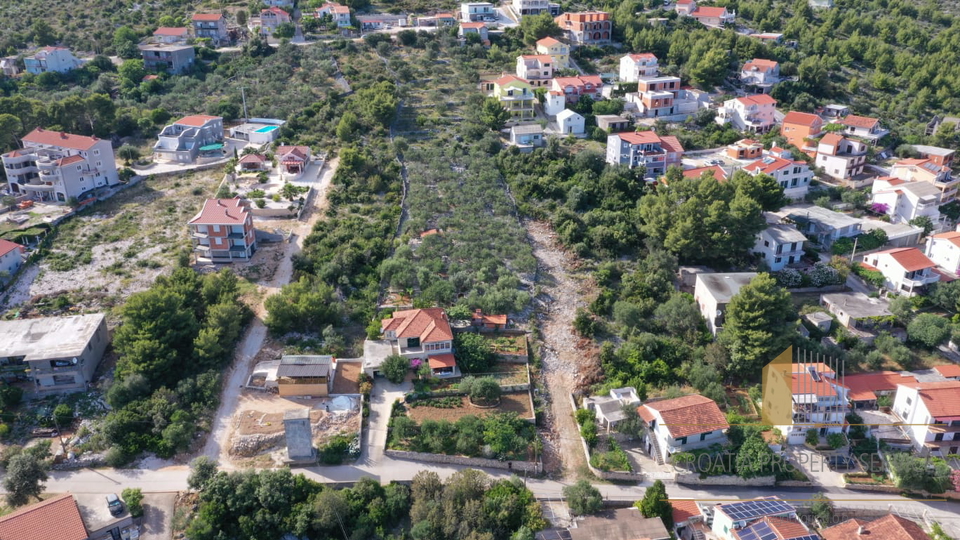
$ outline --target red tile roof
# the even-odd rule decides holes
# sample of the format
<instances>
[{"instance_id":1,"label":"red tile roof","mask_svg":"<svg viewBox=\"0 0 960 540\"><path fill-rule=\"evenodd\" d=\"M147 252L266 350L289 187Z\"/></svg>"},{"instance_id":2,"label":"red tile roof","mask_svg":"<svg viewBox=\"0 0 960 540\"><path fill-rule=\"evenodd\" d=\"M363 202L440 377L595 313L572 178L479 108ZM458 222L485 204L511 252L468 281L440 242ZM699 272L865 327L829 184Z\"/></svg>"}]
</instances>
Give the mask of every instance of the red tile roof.
<instances>
[{"instance_id":1,"label":"red tile roof","mask_svg":"<svg viewBox=\"0 0 960 540\"><path fill-rule=\"evenodd\" d=\"M851 519L834 526L821 530L821 534L824 540L929 540L929 536L915 523L899 516L889 514L883 517L870 521L859 519Z\"/></svg>"},{"instance_id":2,"label":"red tile roof","mask_svg":"<svg viewBox=\"0 0 960 540\"><path fill-rule=\"evenodd\" d=\"M723 7L718 7L698 6L691 14L692 17L721 17L727 14L727 10Z\"/></svg>"},{"instance_id":3,"label":"red tile roof","mask_svg":"<svg viewBox=\"0 0 960 540\"><path fill-rule=\"evenodd\" d=\"M513 82L520 82L529 85L529 82L525 79L512 75L507 74L493 82L498 86L503 86L509 84Z\"/></svg>"},{"instance_id":4,"label":"red tile roof","mask_svg":"<svg viewBox=\"0 0 960 540\"><path fill-rule=\"evenodd\" d=\"M202 209L194 218L188 222L192 225L237 225L244 224L249 214L245 201L238 199L210 199L206 200Z\"/></svg>"},{"instance_id":5,"label":"red tile roof","mask_svg":"<svg viewBox=\"0 0 960 540\"><path fill-rule=\"evenodd\" d=\"M770 155L766 158L757 160L745 166L744 169L749 172L759 171L765 174L771 174L783 168L788 167L798 162L792 161Z\"/></svg>"},{"instance_id":6,"label":"red tile roof","mask_svg":"<svg viewBox=\"0 0 960 540\"><path fill-rule=\"evenodd\" d=\"M289 13L282 9L276 6L271 6L270 8L261 10L261 15L265 13L272 13L278 16L285 17L289 17Z\"/></svg>"},{"instance_id":7,"label":"red tile roof","mask_svg":"<svg viewBox=\"0 0 960 540\"><path fill-rule=\"evenodd\" d=\"M708 166L684 170L682 175L686 178L700 178L702 174L709 171L713 171L713 177L719 181L726 180L727 176L725 171L722 167L714 165L715 166Z\"/></svg>"},{"instance_id":8,"label":"red tile roof","mask_svg":"<svg viewBox=\"0 0 960 540\"><path fill-rule=\"evenodd\" d=\"M656 144L661 142L661 138L653 131L640 131L642 132L624 133L617 134L621 139L631 144Z\"/></svg>"},{"instance_id":9,"label":"red tile roof","mask_svg":"<svg viewBox=\"0 0 960 540\"><path fill-rule=\"evenodd\" d=\"M664 136L660 137L661 145L665 151L669 152L682 153L684 150L682 146L677 137L673 136Z\"/></svg>"},{"instance_id":10,"label":"red tile roof","mask_svg":"<svg viewBox=\"0 0 960 540\"><path fill-rule=\"evenodd\" d=\"M0 539L7 540L85 540L89 537L77 505L71 494L63 494L33 505L28 506L0 518Z\"/></svg>"},{"instance_id":11,"label":"red tile roof","mask_svg":"<svg viewBox=\"0 0 960 540\"><path fill-rule=\"evenodd\" d=\"M2 257L13 251L18 250L23 251L25 248L21 245L5 239L0 239L0 257Z\"/></svg>"},{"instance_id":12,"label":"red tile roof","mask_svg":"<svg viewBox=\"0 0 960 540\"><path fill-rule=\"evenodd\" d=\"M507 323L507 315L505 314L490 315L482 313L483 310L477 309L474 314L473 319L483 324L506 325Z\"/></svg>"},{"instance_id":13,"label":"red tile roof","mask_svg":"<svg viewBox=\"0 0 960 540\"><path fill-rule=\"evenodd\" d=\"M835 370L825 363L821 362L810 362L808 363L793 363L792 373L800 373L807 372L810 368L814 368L818 373L825 374L835 374Z\"/></svg>"},{"instance_id":14,"label":"red tile roof","mask_svg":"<svg viewBox=\"0 0 960 540\"><path fill-rule=\"evenodd\" d=\"M101 140L99 138L46 130L38 127L22 138L23 141L38 144L56 146L78 150L88 150Z\"/></svg>"},{"instance_id":15,"label":"red tile roof","mask_svg":"<svg viewBox=\"0 0 960 540\"><path fill-rule=\"evenodd\" d=\"M812 127L817 124L822 124L822 120L817 115L793 111L786 114L783 120L783 124L794 124Z\"/></svg>"},{"instance_id":16,"label":"red tile roof","mask_svg":"<svg viewBox=\"0 0 960 540\"><path fill-rule=\"evenodd\" d=\"M650 402L638 407L638 413L645 419L654 417L652 412L642 410L647 409L659 412L662 419L662 424L674 438L681 438L696 434L718 430L726 429L730 426L724 415L714 401L701 395L687 395L679 398Z\"/></svg>"},{"instance_id":17,"label":"red tile roof","mask_svg":"<svg viewBox=\"0 0 960 540\"><path fill-rule=\"evenodd\" d=\"M955 245L960 246L960 232L952 231L950 232L941 233L933 235L932 234L932 238L937 239L943 239L949 241Z\"/></svg>"},{"instance_id":18,"label":"red tile roof","mask_svg":"<svg viewBox=\"0 0 960 540\"><path fill-rule=\"evenodd\" d=\"M276 156L286 158L295 157L302 161L306 160L310 152L309 146L297 146L283 145L276 148Z\"/></svg>"},{"instance_id":19,"label":"red tile roof","mask_svg":"<svg viewBox=\"0 0 960 540\"><path fill-rule=\"evenodd\" d=\"M444 310L440 308L428 308L424 309L406 310L394 312L392 317L381 321L382 331L393 330L398 338L420 337L421 345L427 343L453 340L452 332Z\"/></svg>"},{"instance_id":20,"label":"red tile roof","mask_svg":"<svg viewBox=\"0 0 960 540\"><path fill-rule=\"evenodd\" d=\"M152 34L155 36L162 36L179 37L185 35L187 32L187 28L183 27L160 27Z\"/></svg>"},{"instance_id":21,"label":"red tile roof","mask_svg":"<svg viewBox=\"0 0 960 540\"><path fill-rule=\"evenodd\" d=\"M836 133L829 133L820 139L819 144L825 144L836 147L839 143L843 141L844 137Z\"/></svg>"},{"instance_id":22,"label":"red tile roof","mask_svg":"<svg viewBox=\"0 0 960 540\"><path fill-rule=\"evenodd\" d=\"M908 272L931 268L937 266L932 261L917 248L897 248L875 253L875 255L879 255L888 254L900 265Z\"/></svg>"},{"instance_id":23,"label":"red tile roof","mask_svg":"<svg viewBox=\"0 0 960 540\"><path fill-rule=\"evenodd\" d=\"M792 376L792 395L814 395L817 397L829 397L836 396L837 392L829 382L825 379L815 380L810 373L794 373Z\"/></svg>"},{"instance_id":24,"label":"red tile roof","mask_svg":"<svg viewBox=\"0 0 960 540\"><path fill-rule=\"evenodd\" d=\"M810 534L809 530L800 521L781 517L772 516L768 516L759 521L765 521L777 535L780 540L787 540L806 536Z\"/></svg>"},{"instance_id":25,"label":"red tile roof","mask_svg":"<svg viewBox=\"0 0 960 540\"><path fill-rule=\"evenodd\" d=\"M552 62L553 58L549 55L520 55L525 60L534 60L542 63L545 62Z\"/></svg>"},{"instance_id":26,"label":"red tile roof","mask_svg":"<svg viewBox=\"0 0 960 540\"><path fill-rule=\"evenodd\" d=\"M756 58L744 64L743 69L745 71L753 69L763 72L776 68L778 66L778 62L770 60L762 59L758 59Z\"/></svg>"},{"instance_id":27,"label":"red tile roof","mask_svg":"<svg viewBox=\"0 0 960 540\"><path fill-rule=\"evenodd\" d=\"M960 417L960 381L950 380L939 382L903 383L907 387L916 388L929 413L933 418L952 417Z\"/></svg>"},{"instance_id":28,"label":"red tile roof","mask_svg":"<svg viewBox=\"0 0 960 540\"><path fill-rule=\"evenodd\" d=\"M946 365L935 366L934 369L938 371L943 377L949 378L960 377L960 365L954 364ZM0 254L2 254L2 240L0 240Z\"/></svg>"},{"instance_id":29,"label":"red tile roof","mask_svg":"<svg viewBox=\"0 0 960 540\"><path fill-rule=\"evenodd\" d=\"M86 159L79 155L72 155L74 156L69 156L61 158L57 160L57 165L62 167L63 166L72 164L77 163L84 162Z\"/></svg>"},{"instance_id":30,"label":"red tile roof","mask_svg":"<svg viewBox=\"0 0 960 540\"><path fill-rule=\"evenodd\" d=\"M159 79L159 76L155 74L147 74L149 75L145 75L142 79L142 81L150 81Z\"/></svg>"},{"instance_id":31,"label":"red tile roof","mask_svg":"<svg viewBox=\"0 0 960 540\"><path fill-rule=\"evenodd\" d=\"M695 500L672 500L671 504L673 508L672 512L674 524L680 524L694 517L701 515L701 512Z\"/></svg>"},{"instance_id":32,"label":"red tile roof","mask_svg":"<svg viewBox=\"0 0 960 540\"><path fill-rule=\"evenodd\" d=\"M540 45L548 47L556 45L561 45L563 43L552 37L546 37L536 41L536 45L540 46Z\"/></svg>"},{"instance_id":33,"label":"red tile roof","mask_svg":"<svg viewBox=\"0 0 960 540\"><path fill-rule=\"evenodd\" d=\"M461 28L474 29L484 28L486 25L482 22L463 22L460 26Z\"/></svg>"},{"instance_id":34,"label":"red tile roof","mask_svg":"<svg viewBox=\"0 0 960 540\"><path fill-rule=\"evenodd\" d=\"M849 115L838 122L846 126L869 129L874 127L879 123L879 119L853 115Z\"/></svg>"},{"instance_id":35,"label":"red tile roof","mask_svg":"<svg viewBox=\"0 0 960 540\"><path fill-rule=\"evenodd\" d=\"M630 54L628 55L632 60L637 61L647 59L652 59L657 60L657 58L654 54L650 53L641 53L639 54Z\"/></svg>"},{"instance_id":36,"label":"red tile roof","mask_svg":"<svg viewBox=\"0 0 960 540\"><path fill-rule=\"evenodd\" d=\"M218 116L200 115L191 115L182 118L176 121L175 124L186 125L196 127L201 127L205 125L208 121L216 119L222 119Z\"/></svg>"},{"instance_id":37,"label":"red tile roof","mask_svg":"<svg viewBox=\"0 0 960 540\"><path fill-rule=\"evenodd\" d=\"M224 18L223 14L211 13L197 13L192 16L192 21L205 22L215 22L220 20Z\"/></svg>"},{"instance_id":38,"label":"red tile roof","mask_svg":"<svg viewBox=\"0 0 960 540\"><path fill-rule=\"evenodd\" d=\"M736 98L739 102L745 105L776 105L777 101L769 95L765 94L758 94Z\"/></svg>"},{"instance_id":39,"label":"red tile roof","mask_svg":"<svg viewBox=\"0 0 960 540\"><path fill-rule=\"evenodd\" d=\"M432 355L428 357L428 362L431 369L436 369L456 367L456 363L454 355L449 353L445 353L447 354Z\"/></svg>"},{"instance_id":40,"label":"red tile roof","mask_svg":"<svg viewBox=\"0 0 960 540\"><path fill-rule=\"evenodd\" d=\"M239 163L262 163L266 161L266 157L261 155L250 153L252 154L247 154L243 156L239 159Z\"/></svg>"}]
</instances>

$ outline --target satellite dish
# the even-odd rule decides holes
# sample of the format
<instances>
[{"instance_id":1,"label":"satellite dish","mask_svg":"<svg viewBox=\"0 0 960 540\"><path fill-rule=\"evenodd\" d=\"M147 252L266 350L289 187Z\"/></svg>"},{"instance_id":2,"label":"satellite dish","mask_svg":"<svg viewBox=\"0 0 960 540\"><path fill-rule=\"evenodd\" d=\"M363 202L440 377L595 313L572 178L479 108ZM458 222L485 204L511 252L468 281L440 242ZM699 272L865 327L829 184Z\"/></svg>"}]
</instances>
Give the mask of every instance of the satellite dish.
<instances>
[{"instance_id":1,"label":"satellite dish","mask_svg":"<svg viewBox=\"0 0 960 540\"><path fill-rule=\"evenodd\" d=\"M72 364L74 364L74 365L78 364L78 360L75 356L72 360Z\"/></svg>"}]
</instances>

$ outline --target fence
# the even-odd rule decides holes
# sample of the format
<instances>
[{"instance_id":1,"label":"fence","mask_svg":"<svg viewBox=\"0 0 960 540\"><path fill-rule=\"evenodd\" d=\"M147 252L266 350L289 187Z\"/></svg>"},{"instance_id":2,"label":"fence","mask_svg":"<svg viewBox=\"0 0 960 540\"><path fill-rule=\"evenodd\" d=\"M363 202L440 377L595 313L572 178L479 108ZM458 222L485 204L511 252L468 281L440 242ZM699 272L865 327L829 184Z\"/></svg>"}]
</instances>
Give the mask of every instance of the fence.
<instances>
[{"instance_id":1,"label":"fence","mask_svg":"<svg viewBox=\"0 0 960 540\"><path fill-rule=\"evenodd\" d=\"M425 453L387 449L384 453L388 456L399 459L406 459L434 463L462 465L472 467L492 468L539 474L543 472L542 462L520 461L500 461L492 459Z\"/></svg>"}]
</instances>

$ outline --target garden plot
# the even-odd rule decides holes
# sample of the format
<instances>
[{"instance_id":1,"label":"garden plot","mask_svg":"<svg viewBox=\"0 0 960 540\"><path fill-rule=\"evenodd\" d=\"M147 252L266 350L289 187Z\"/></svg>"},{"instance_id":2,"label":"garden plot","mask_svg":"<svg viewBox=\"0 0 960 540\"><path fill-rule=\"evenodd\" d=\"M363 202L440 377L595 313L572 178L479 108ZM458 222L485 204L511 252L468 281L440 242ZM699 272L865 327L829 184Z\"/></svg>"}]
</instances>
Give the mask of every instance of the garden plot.
<instances>
[{"instance_id":1,"label":"garden plot","mask_svg":"<svg viewBox=\"0 0 960 540\"><path fill-rule=\"evenodd\" d=\"M215 195L219 174L201 172L174 178L146 180L90 207L57 227L46 255L37 263L27 268L12 288L4 306L8 308L19 306L38 296L68 297L66 303L88 307L85 298L96 297L98 303L109 305L136 292L147 289L158 275L177 264L178 255L190 246L187 223L199 210L204 200Z\"/></svg>"},{"instance_id":2,"label":"garden plot","mask_svg":"<svg viewBox=\"0 0 960 540\"><path fill-rule=\"evenodd\" d=\"M359 431L361 422L360 401L358 397L339 396L332 398L286 398L271 394L253 391L244 391L241 395L238 411L231 420L233 430L228 447L228 458L238 464L264 458L280 463L285 445L283 418L286 411L307 407L311 409L310 420L313 430L313 442L315 447L321 447L340 434L352 436Z\"/></svg>"},{"instance_id":3,"label":"garden plot","mask_svg":"<svg viewBox=\"0 0 960 540\"><path fill-rule=\"evenodd\" d=\"M458 396L439 398L433 398L416 401L407 405L407 415L419 424L425 420L445 420L453 422L465 416L471 415L481 417L497 413L510 412L516 413L520 418L532 418L534 414L531 400L528 392L505 393L501 396L499 406L492 408L480 408L471 404L467 396Z\"/></svg>"}]
</instances>

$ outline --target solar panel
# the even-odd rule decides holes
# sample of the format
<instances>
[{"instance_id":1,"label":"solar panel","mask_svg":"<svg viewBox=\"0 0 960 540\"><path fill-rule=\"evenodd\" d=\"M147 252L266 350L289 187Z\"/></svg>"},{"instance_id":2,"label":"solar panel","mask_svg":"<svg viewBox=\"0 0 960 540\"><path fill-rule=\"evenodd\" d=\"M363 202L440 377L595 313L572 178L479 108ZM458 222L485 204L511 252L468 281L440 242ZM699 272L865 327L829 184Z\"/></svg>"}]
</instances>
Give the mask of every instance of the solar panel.
<instances>
[{"instance_id":1,"label":"solar panel","mask_svg":"<svg viewBox=\"0 0 960 540\"><path fill-rule=\"evenodd\" d=\"M820 536L814 535L806 535L804 536L800 537L790 540L821 540Z\"/></svg>"},{"instance_id":2,"label":"solar panel","mask_svg":"<svg viewBox=\"0 0 960 540\"><path fill-rule=\"evenodd\" d=\"M764 516L781 514L794 512L795 510L792 506L782 501L775 499L768 499L764 500L757 500L745 501L723 505L719 508L735 521L741 521Z\"/></svg>"}]
</instances>

